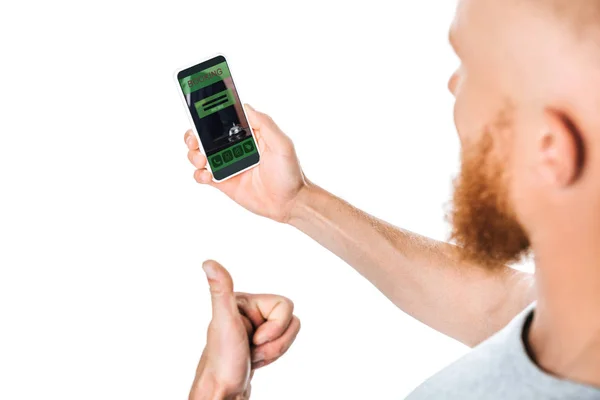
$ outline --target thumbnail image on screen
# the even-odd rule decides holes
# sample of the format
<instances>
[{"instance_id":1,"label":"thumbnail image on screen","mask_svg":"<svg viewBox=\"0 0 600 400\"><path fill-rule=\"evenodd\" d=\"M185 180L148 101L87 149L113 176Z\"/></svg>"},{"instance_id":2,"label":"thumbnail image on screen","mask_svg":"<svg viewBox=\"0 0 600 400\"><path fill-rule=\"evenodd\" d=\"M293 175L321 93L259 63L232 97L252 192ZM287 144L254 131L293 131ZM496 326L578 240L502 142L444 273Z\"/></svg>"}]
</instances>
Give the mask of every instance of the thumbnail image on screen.
<instances>
[{"instance_id":1,"label":"thumbnail image on screen","mask_svg":"<svg viewBox=\"0 0 600 400\"><path fill-rule=\"evenodd\" d=\"M256 146L248 122L245 117L236 89L226 62L222 62L180 79L179 80L185 98L210 165L213 172L220 170L257 153Z\"/></svg>"}]
</instances>

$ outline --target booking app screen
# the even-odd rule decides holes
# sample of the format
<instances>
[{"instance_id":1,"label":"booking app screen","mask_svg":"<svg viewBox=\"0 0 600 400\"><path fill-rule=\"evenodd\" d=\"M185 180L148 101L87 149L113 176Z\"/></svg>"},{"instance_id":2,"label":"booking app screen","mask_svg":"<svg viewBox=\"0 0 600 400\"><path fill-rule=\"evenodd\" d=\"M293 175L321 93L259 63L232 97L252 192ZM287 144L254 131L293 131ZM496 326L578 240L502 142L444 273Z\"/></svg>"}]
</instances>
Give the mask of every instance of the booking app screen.
<instances>
[{"instance_id":1,"label":"booking app screen","mask_svg":"<svg viewBox=\"0 0 600 400\"><path fill-rule=\"evenodd\" d=\"M243 112L243 107L240 101L226 62L221 63L179 79L182 90L213 173L257 153L256 145L248 123Z\"/></svg>"}]
</instances>

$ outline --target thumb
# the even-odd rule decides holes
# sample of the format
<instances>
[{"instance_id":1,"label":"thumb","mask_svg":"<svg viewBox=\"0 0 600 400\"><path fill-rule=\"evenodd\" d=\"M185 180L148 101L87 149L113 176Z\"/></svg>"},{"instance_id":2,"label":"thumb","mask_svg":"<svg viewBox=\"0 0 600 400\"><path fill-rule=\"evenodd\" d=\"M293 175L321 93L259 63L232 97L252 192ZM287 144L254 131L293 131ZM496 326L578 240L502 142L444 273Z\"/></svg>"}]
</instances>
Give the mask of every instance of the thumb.
<instances>
[{"instance_id":1,"label":"thumb","mask_svg":"<svg viewBox=\"0 0 600 400\"><path fill-rule=\"evenodd\" d=\"M249 104L244 104L244 107L249 120L250 124L254 129L259 130L264 127L265 123L264 118L263 118L265 115L259 112L253 107Z\"/></svg>"},{"instance_id":2,"label":"thumb","mask_svg":"<svg viewBox=\"0 0 600 400\"><path fill-rule=\"evenodd\" d=\"M223 318L229 318L235 315L237 308L235 297L233 290L233 282L231 276L225 268L215 261L211 260L208 260L203 263L203 269L209 282L211 297L213 320L219 320Z\"/></svg>"},{"instance_id":3,"label":"thumb","mask_svg":"<svg viewBox=\"0 0 600 400\"><path fill-rule=\"evenodd\" d=\"M271 144L286 144L289 139L281 129L277 125L269 115L258 111L248 104L244 104L251 127L258 131L260 136L262 137Z\"/></svg>"}]
</instances>

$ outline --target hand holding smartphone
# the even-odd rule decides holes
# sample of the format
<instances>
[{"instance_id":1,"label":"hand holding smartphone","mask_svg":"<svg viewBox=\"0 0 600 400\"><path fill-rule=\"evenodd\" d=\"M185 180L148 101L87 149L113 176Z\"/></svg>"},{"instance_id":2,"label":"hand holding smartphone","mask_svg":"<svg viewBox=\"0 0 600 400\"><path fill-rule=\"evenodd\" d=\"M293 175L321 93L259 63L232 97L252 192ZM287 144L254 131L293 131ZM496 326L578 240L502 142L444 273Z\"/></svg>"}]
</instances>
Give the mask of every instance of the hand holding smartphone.
<instances>
[{"instance_id":1,"label":"hand holding smartphone","mask_svg":"<svg viewBox=\"0 0 600 400\"><path fill-rule=\"evenodd\" d=\"M175 75L179 91L192 124L192 129L198 138L200 149L206 156L208 161L207 168L212 172L214 182L220 182L230 178L258 165L260 161L260 156L254 133L250 125L233 80L228 62L223 55L218 55L189 67L178 70Z\"/></svg>"}]
</instances>

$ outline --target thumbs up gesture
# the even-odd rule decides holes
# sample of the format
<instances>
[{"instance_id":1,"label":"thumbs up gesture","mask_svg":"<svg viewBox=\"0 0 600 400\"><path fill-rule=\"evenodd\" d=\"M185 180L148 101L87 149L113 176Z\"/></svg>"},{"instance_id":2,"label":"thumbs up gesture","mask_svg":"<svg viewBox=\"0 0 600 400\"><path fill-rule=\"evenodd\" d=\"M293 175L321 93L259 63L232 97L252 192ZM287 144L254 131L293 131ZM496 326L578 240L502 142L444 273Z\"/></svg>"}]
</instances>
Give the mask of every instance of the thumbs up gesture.
<instances>
[{"instance_id":1,"label":"thumbs up gesture","mask_svg":"<svg viewBox=\"0 0 600 400\"><path fill-rule=\"evenodd\" d=\"M248 399L250 395L250 382L254 370L265 366L275 361L289 349L300 329L300 321L293 313L293 303L285 297L273 295L256 295L234 292L232 278L224 267L213 260L204 262L203 267L209 283L212 303L212 319L208 328L207 343L199 363L189 399L196 400Z\"/></svg>"}]
</instances>

